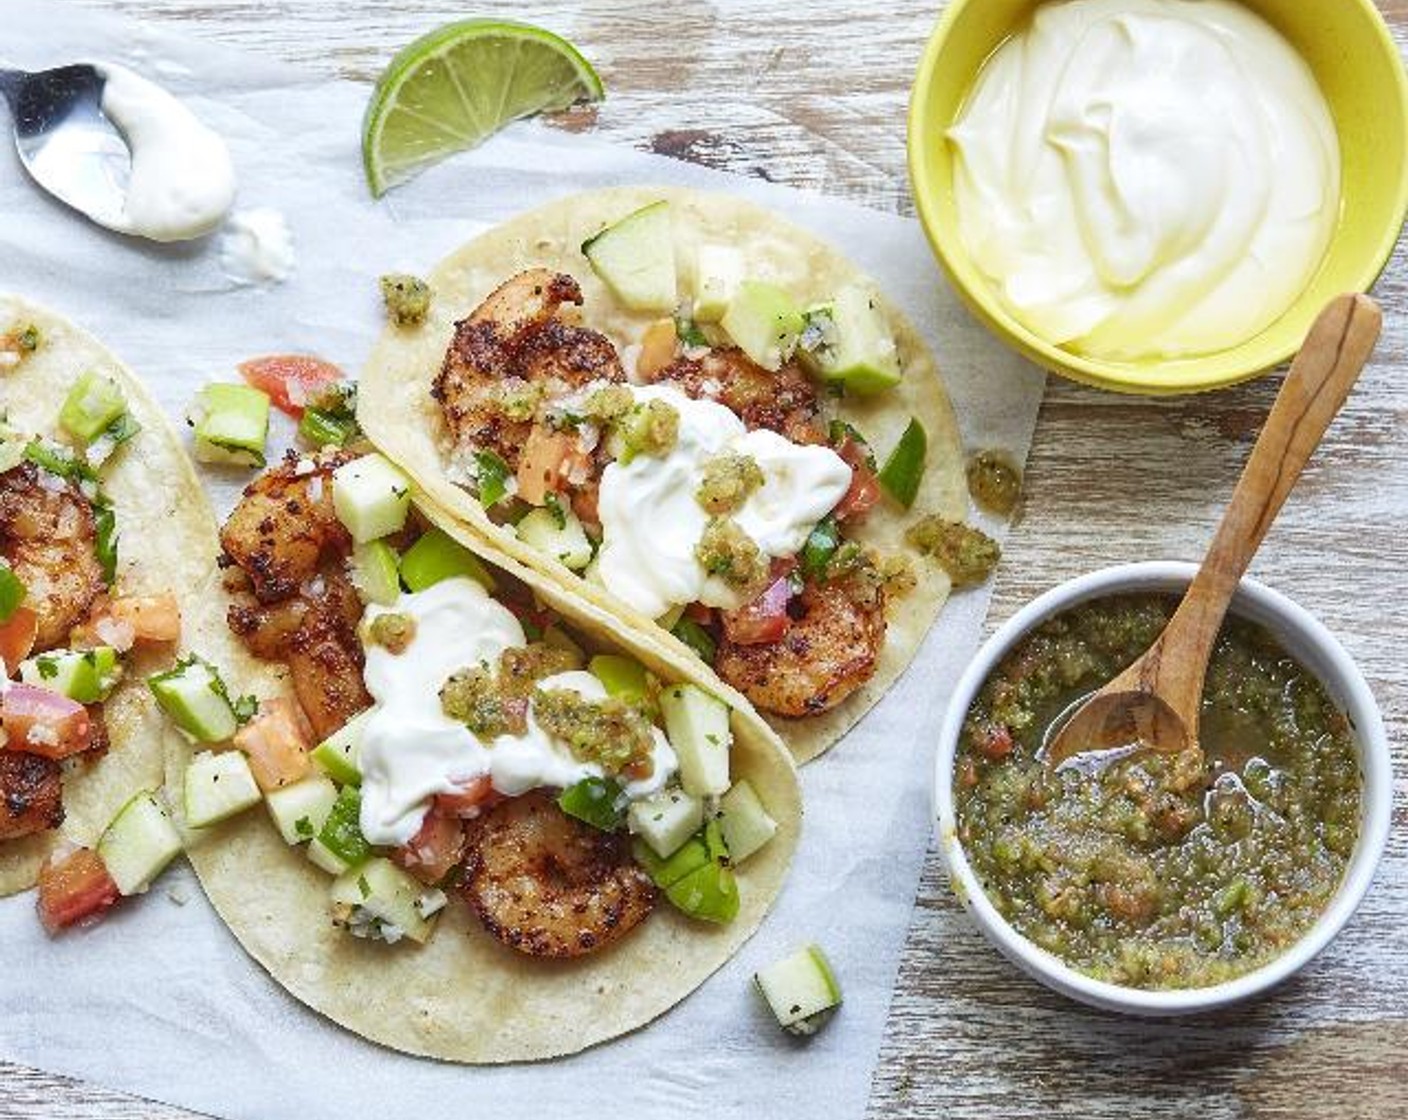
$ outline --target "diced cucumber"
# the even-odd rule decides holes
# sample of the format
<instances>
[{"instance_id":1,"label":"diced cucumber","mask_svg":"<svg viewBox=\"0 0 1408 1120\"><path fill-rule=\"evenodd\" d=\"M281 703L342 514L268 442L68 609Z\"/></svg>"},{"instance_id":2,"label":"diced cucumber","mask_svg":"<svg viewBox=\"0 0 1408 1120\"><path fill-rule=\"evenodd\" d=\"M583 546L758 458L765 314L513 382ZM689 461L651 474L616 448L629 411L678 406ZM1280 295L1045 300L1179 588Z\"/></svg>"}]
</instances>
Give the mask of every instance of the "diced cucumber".
<instances>
[{"instance_id":1,"label":"diced cucumber","mask_svg":"<svg viewBox=\"0 0 1408 1120\"><path fill-rule=\"evenodd\" d=\"M76 651L62 650L41 654L20 663L19 670L24 682L49 689L84 704L96 703L106 699L121 679L122 670L116 650L106 645L89 650Z\"/></svg>"},{"instance_id":2,"label":"diced cucumber","mask_svg":"<svg viewBox=\"0 0 1408 1120\"><path fill-rule=\"evenodd\" d=\"M794 954L765 968L755 975L755 983L783 1029L795 1035L810 1035L816 1033L829 1019L842 1002L841 990L829 963L821 949L814 944L809 944Z\"/></svg>"},{"instance_id":3,"label":"diced cucumber","mask_svg":"<svg viewBox=\"0 0 1408 1120\"><path fill-rule=\"evenodd\" d=\"M634 658L612 654L599 654L593 656L588 663L588 671L600 681L609 695L636 700L646 699L651 695L646 667Z\"/></svg>"},{"instance_id":4,"label":"diced cucumber","mask_svg":"<svg viewBox=\"0 0 1408 1120\"><path fill-rule=\"evenodd\" d=\"M182 840L167 811L152 791L142 791L133 796L116 815L98 841L97 850L120 893L125 896L144 892L150 884L182 849Z\"/></svg>"},{"instance_id":5,"label":"diced cucumber","mask_svg":"<svg viewBox=\"0 0 1408 1120\"><path fill-rule=\"evenodd\" d=\"M564 789L558 799L559 806L564 813L603 831L615 831L620 825L623 818L621 786L611 778L587 777Z\"/></svg>"},{"instance_id":6,"label":"diced cucumber","mask_svg":"<svg viewBox=\"0 0 1408 1120\"><path fill-rule=\"evenodd\" d=\"M767 812L750 783L744 779L733 785L720 799L717 819L732 862L737 865L766 845L776 833L777 823Z\"/></svg>"},{"instance_id":7,"label":"diced cucumber","mask_svg":"<svg viewBox=\"0 0 1408 1120\"><path fill-rule=\"evenodd\" d=\"M427 892L424 885L383 857L375 857L338 875L331 888L335 920L355 935L395 942L404 937L419 943L427 941L433 929L433 922L422 915L418 902Z\"/></svg>"},{"instance_id":8,"label":"diced cucumber","mask_svg":"<svg viewBox=\"0 0 1408 1120\"><path fill-rule=\"evenodd\" d=\"M360 824L361 793L356 786L346 786L341 789L316 838L327 851L349 865L359 864L371 855L371 846L361 831Z\"/></svg>"},{"instance_id":9,"label":"diced cucumber","mask_svg":"<svg viewBox=\"0 0 1408 1120\"><path fill-rule=\"evenodd\" d=\"M68 393L60 410L59 423L64 429L83 445L91 444L120 417L127 412L128 404L122 388L116 381L93 370L88 370L81 374Z\"/></svg>"},{"instance_id":10,"label":"diced cucumber","mask_svg":"<svg viewBox=\"0 0 1408 1120\"><path fill-rule=\"evenodd\" d=\"M458 577L468 577L491 591L495 588L495 580L483 562L469 549L440 529L433 527L416 540L401 558L400 577L413 592L418 592L446 579Z\"/></svg>"},{"instance_id":11,"label":"diced cucumber","mask_svg":"<svg viewBox=\"0 0 1408 1120\"><path fill-rule=\"evenodd\" d=\"M694 684L678 684L662 690L660 704L668 737L678 756L681 782L684 791L696 797L721 796L729 787L729 756L732 740L728 706Z\"/></svg>"},{"instance_id":12,"label":"diced cucumber","mask_svg":"<svg viewBox=\"0 0 1408 1120\"><path fill-rule=\"evenodd\" d=\"M634 802L630 806L628 812L628 825L631 832L640 837L660 859L667 859L678 851L700 828L703 817L703 804L701 799L692 796L677 788L671 788Z\"/></svg>"},{"instance_id":13,"label":"diced cucumber","mask_svg":"<svg viewBox=\"0 0 1408 1120\"><path fill-rule=\"evenodd\" d=\"M340 729L317 746L311 753L312 760L331 778L340 785L360 786L361 782L361 772L359 766L359 756L363 731L370 712L363 712L350 720Z\"/></svg>"},{"instance_id":14,"label":"diced cucumber","mask_svg":"<svg viewBox=\"0 0 1408 1120\"><path fill-rule=\"evenodd\" d=\"M290 846L313 840L322 829L338 796L337 786L327 777L315 775L280 789L269 792L265 798L270 815L283 838Z\"/></svg>"},{"instance_id":15,"label":"diced cucumber","mask_svg":"<svg viewBox=\"0 0 1408 1120\"><path fill-rule=\"evenodd\" d=\"M229 818L257 803L262 797L246 758L238 751L214 752L206 751L195 754L186 770L184 781L184 811L187 824L193 828L204 828Z\"/></svg>"},{"instance_id":16,"label":"diced cucumber","mask_svg":"<svg viewBox=\"0 0 1408 1120\"><path fill-rule=\"evenodd\" d=\"M723 317L745 275L745 262L742 252L734 246L704 243L697 248L693 278L693 318L699 322L716 323Z\"/></svg>"},{"instance_id":17,"label":"diced cucumber","mask_svg":"<svg viewBox=\"0 0 1408 1120\"><path fill-rule=\"evenodd\" d=\"M858 286L850 285L838 291L832 303L811 309L807 314L808 324L803 336L801 354L811 368L829 382L843 385L847 391L863 395L879 393L898 384L902 376L896 344L888 324L868 293Z\"/></svg>"},{"instance_id":18,"label":"diced cucumber","mask_svg":"<svg viewBox=\"0 0 1408 1120\"><path fill-rule=\"evenodd\" d=\"M678 295L674 243L668 203L662 200L639 209L584 242L581 247L598 276L626 307L641 311L672 312L678 304Z\"/></svg>"},{"instance_id":19,"label":"diced cucumber","mask_svg":"<svg viewBox=\"0 0 1408 1120\"><path fill-rule=\"evenodd\" d=\"M701 834L691 837L669 857L663 859L655 854L643 839L638 838L632 848L634 857L650 875L657 887L665 889L711 862L710 857Z\"/></svg>"},{"instance_id":20,"label":"diced cucumber","mask_svg":"<svg viewBox=\"0 0 1408 1120\"><path fill-rule=\"evenodd\" d=\"M740 897L736 877L731 867L724 863L712 860L704 866L689 873L666 888L666 895L670 902L683 912L695 919L725 924L736 918L740 905Z\"/></svg>"},{"instance_id":21,"label":"diced cucumber","mask_svg":"<svg viewBox=\"0 0 1408 1120\"><path fill-rule=\"evenodd\" d=\"M518 538L538 551L555 558L571 570L579 571L587 566L593 555L593 548L580 521L571 509L563 505L556 511L546 508L535 508L523 517L515 526Z\"/></svg>"},{"instance_id":22,"label":"diced cucumber","mask_svg":"<svg viewBox=\"0 0 1408 1120\"><path fill-rule=\"evenodd\" d=\"M401 591L397 553L381 539L354 546L352 555L351 572L352 583L364 602L387 606L393 605Z\"/></svg>"},{"instance_id":23,"label":"diced cucumber","mask_svg":"<svg viewBox=\"0 0 1408 1120\"><path fill-rule=\"evenodd\" d=\"M785 291L773 284L760 281L746 280L741 282L721 321L721 325L728 335L752 360L765 369L777 371L792 354L805 325L803 313Z\"/></svg>"},{"instance_id":24,"label":"diced cucumber","mask_svg":"<svg viewBox=\"0 0 1408 1120\"><path fill-rule=\"evenodd\" d=\"M332 494L334 509L339 519L348 530L356 544L362 544L399 531L404 527L410 506L411 484L407 476L381 454L373 452L346 463L336 469L332 476Z\"/></svg>"},{"instance_id":25,"label":"diced cucumber","mask_svg":"<svg viewBox=\"0 0 1408 1120\"><path fill-rule=\"evenodd\" d=\"M195 741L205 743L218 743L230 739L236 732L238 723L223 683L210 665L199 658L189 658L171 669L148 678L148 685L158 703L179 730Z\"/></svg>"},{"instance_id":26,"label":"diced cucumber","mask_svg":"<svg viewBox=\"0 0 1408 1120\"><path fill-rule=\"evenodd\" d=\"M332 875L340 875L349 869L351 865L324 845L321 840L315 837L309 844L307 850L307 857L316 866Z\"/></svg>"},{"instance_id":27,"label":"diced cucumber","mask_svg":"<svg viewBox=\"0 0 1408 1120\"><path fill-rule=\"evenodd\" d=\"M270 403L268 395L250 386L225 383L208 384L198 395L190 416L194 429L194 451L197 461L215 464L229 464L262 468L266 462L264 449L268 430Z\"/></svg>"}]
</instances>

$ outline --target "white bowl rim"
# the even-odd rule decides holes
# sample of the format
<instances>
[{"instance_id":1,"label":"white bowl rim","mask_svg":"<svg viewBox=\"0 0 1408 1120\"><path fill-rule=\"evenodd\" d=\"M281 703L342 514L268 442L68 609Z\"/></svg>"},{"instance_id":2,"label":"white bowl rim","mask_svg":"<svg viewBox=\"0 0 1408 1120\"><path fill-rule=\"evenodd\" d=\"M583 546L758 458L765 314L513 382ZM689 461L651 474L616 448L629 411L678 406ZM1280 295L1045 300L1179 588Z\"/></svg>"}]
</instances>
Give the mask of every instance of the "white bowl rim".
<instances>
[{"instance_id":1,"label":"white bowl rim","mask_svg":"<svg viewBox=\"0 0 1408 1120\"><path fill-rule=\"evenodd\" d=\"M1097 980L1080 972L1018 933L991 904L957 840L951 780L959 736L969 705L992 670L1017 641L1042 622L1082 602L1121 593L1177 589L1190 583L1198 566L1187 562L1152 561L1104 568L1050 588L1008 619L980 648L953 692L940 737L934 773L934 808L939 848L947 864L953 889L993 945L1027 973L1054 990L1092 1006L1143 1016L1172 1016L1207 1011L1237 1003L1269 990L1302 968L1331 941L1356 910L1370 884L1387 843L1392 809L1392 764L1381 712L1358 666L1333 634L1315 617L1287 597L1250 578L1240 582L1232 614L1255 613L1296 633L1303 645L1322 655L1329 672L1315 672L1354 725L1363 782L1359 839L1340 885L1326 910L1301 939L1268 964L1232 980L1202 988L1148 991Z\"/></svg>"}]
</instances>

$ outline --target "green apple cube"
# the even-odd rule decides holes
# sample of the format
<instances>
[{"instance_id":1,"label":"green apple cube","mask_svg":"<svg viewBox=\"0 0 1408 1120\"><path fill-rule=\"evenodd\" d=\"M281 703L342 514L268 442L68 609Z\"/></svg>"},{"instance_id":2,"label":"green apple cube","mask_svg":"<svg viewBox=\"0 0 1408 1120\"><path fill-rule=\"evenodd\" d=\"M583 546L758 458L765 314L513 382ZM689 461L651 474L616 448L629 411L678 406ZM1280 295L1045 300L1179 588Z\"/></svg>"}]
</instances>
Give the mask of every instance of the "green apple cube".
<instances>
[{"instance_id":1,"label":"green apple cube","mask_svg":"<svg viewBox=\"0 0 1408 1120\"><path fill-rule=\"evenodd\" d=\"M360 822L361 795L358 787L346 786L340 790L316 838L318 842L332 854L349 865L355 865L367 859L371 852L371 846L361 831Z\"/></svg>"},{"instance_id":2,"label":"green apple cube","mask_svg":"<svg viewBox=\"0 0 1408 1120\"><path fill-rule=\"evenodd\" d=\"M362 713L348 721L344 726L317 746L311 753L312 760L335 782L341 785L360 786L362 777L359 765L359 758L362 736L366 721L370 715L369 711Z\"/></svg>"},{"instance_id":3,"label":"green apple cube","mask_svg":"<svg viewBox=\"0 0 1408 1120\"><path fill-rule=\"evenodd\" d=\"M720 324L734 342L756 363L767 370L776 371L792 356L805 325L804 315L787 293L774 284L746 279L740 284L723 317Z\"/></svg>"},{"instance_id":4,"label":"green apple cube","mask_svg":"<svg viewBox=\"0 0 1408 1120\"><path fill-rule=\"evenodd\" d=\"M660 696L660 705L668 737L678 756L681 783L686 793L696 797L719 796L729 788L729 753L732 743L728 706L696 685L678 684L665 689Z\"/></svg>"},{"instance_id":5,"label":"green apple cube","mask_svg":"<svg viewBox=\"0 0 1408 1120\"><path fill-rule=\"evenodd\" d=\"M734 784L720 800L717 818L731 860L735 865L741 863L766 845L776 833L777 823L767 812L758 796L749 782L743 780Z\"/></svg>"},{"instance_id":6,"label":"green apple cube","mask_svg":"<svg viewBox=\"0 0 1408 1120\"><path fill-rule=\"evenodd\" d=\"M621 785L611 778L587 777L576 782L564 789L559 796L558 804L564 813L602 831L611 832L618 828L623 817Z\"/></svg>"},{"instance_id":7,"label":"green apple cube","mask_svg":"<svg viewBox=\"0 0 1408 1120\"><path fill-rule=\"evenodd\" d=\"M495 581L482 561L471 551L444 531L433 527L419 537L402 556L400 566L400 577L412 592L422 591L446 579L464 577L472 579L491 591L495 588Z\"/></svg>"},{"instance_id":8,"label":"green apple cube","mask_svg":"<svg viewBox=\"0 0 1408 1120\"><path fill-rule=\"evenodd\" d=\"M832 303L808 312L808 324L803 334L801 353L808 366L827 381L844 387L846 391L861 395L872 395L891 388L900 382L902 375L896 342L888 323L870 295L861 287L850 285L838 291Z\"/></svg>"},{"instance_id":9,"label":"green apple cube","mask_svg":"<svg viewBox=\"0 0 1408 1120\"><path fill-rule=\"evenodd\" d=\"M399 596L401 590L398 554L381 539L354 546L351 561L351 579L356 590L365 603L372 603L384 606L391 606Z\"/></svg>"},{"instance_id":10,"label":"green apple cube","mask_svg":"<svg viewBox=\"0 0 1408 1120\"><path fill-rule=\"evenodd\" d=\"M662 200L635 211L583 243L582 251L601 280L626 307L637 311L672 312L678 304L678 294L674 242L668 203Z\"/></svg>"},{"instance_id":11,"label":"green apple cube","mask_svg":"<svg viewBox=\"0 0 1408 1120\"><path fill-rule=\"evenodd\" d=\"M337 922L356 934L393 942L405 937L420 944L427 941L435 924L421 914L420 899L427 893L425 886L384 857L375 857L357 865L340 874L331 886L331 897Z\"/></svg>"},{"instance_id":12,"label":"green apple cube","mask_svg":"<svg viewBox=\"0 0 1408 1120\"><path fill-rule=\"evenodd\" d=\"M160 706L180 731L195 741L205 743L218 743L231 739L239 726L223 683L209 664L195 657L181 662L172 669L148 678L148 686Z\"/></svg>"},{"instance_id":13,"label":"green apple cube","mask_svg":"<svg viewBox=\"0 0 1408 1120\"><path fill-rule=\"evenodd\" d=\"M338 796L337 786L328 778L321 775L316 775L268 793L265 797L267 809L281 835L288 844L293 845L314 840L323 828Z\"/></svg>"},{"instance_id":14,"label":"green apple cube","mask_svg":"<svg viewBox=\"0 0 1408 1120\"><path fill-rule=\"evenodd\" d=\"M230 383L214 383L206 386L197 396L190 418L194 428L194 450L197 461L214 464L228 464L261 468L265 465L265 444L269 425L270 403L268 395L250 386Z\"/></svg>"},{"instance_id":15,"label":"green apple cube","mask_svg":"<svg viewBox=\"0 0 1408 1120\"><path fill-rule=\"evenodd\" d=\"M561 505L557 511L547 508L535 508L523 517L515 527L518 538L537 551L554 558L571 570L579 571L587 566L593 558L593 548L580 521L570 508Z\"/></svg>"},{"instance_id":16,"label":"green apple cube","mask_svg":"<svg viewBox=\"0 0 1408 1120\"><path fill-rule=\"evenodd\" d=\"M703 801L676 788L666 790L631 803L627 816L629 831L644 841L657 856L664 860L675 854L700 828L703 818Z\"/></svg>"},{"instance_id":17,"label":"green apple cube","mask_svg":"<svg viewBox=\"0 0 1408 1120\"><path fill-rule=\"evenodd\" d=\"M195 754L184 773L184 808L186 823L193 828L204 828L229 818L261 801L261 794L245 756L238 751L214 752L206 751Z\"/></svg>"},{"instance_id":18,"label":"green apple cube","mask_svg":"<svg viewBox=\"0 0 1408 1120\"><path fill-rule=\"evenodd\" d=\"M96 849L119 892L125 896L142 893L182 849L182 840L165 807L161 805L153 791L142 791L131 798L117 814L99 839Z\"/></svg>"},{"instance_id":19,"label":"green apple cube","mask_svg":"<svg viewBox=\"0 0 1408 1120\"><path fill-rule=\"evenodd\" d=\"M693 280L693 317L697 322L716 323L722 319L745 275L745 262L742 252L734 246L704 243L697 247Z\"/></svg>"},{"instance_id":20,"label":"green apple cube","mask_svg":"<svg viewBox=\"0 0 1408 1120\"><path fill-rule=\"evenodd\" d=\"M633 658L611 654L593 655L588 663L588 671L600 681L609 695L632 699L646 699L649 695L648 675L645 666Z\"/></svg>"},{"instance_id":21,"label":"green apple cube","mask_svg":"<svg viewBox=\"0 0 1408 1120\"><path fill-rule=\"evenodd\" d=\"M412 486L406 475L381 454L373 452L346 463L336 469L332 476L332 495L335 512L352 537L355 544L362 544L400 531L404 526L409 512Z\"/></svg>"},{"instance_id":22,"label":"green apple cube","mask_svg":"<svg viewBox=\"0 0 1408 1120\"><path fill-rule=\"evenodd\" d=\"M809 944L790 956L769 966L755 974L755 982L781 1027L793 1035L814 1035L829 1019L842 1002L841 990L826 956L817 945Z\"/></svg>"},{"instance_id":23,"label":"green apple cube","mask_svg":"<svg viewBox=\"0 0 1408 1120\"><path fill-rule=\"evenodd\" d=\"M314 838L309 844L307 850L307 857L316 866L334 876L340 875L349 869L350 864L332 851L318 839Z\"/></svg>"},{"instance_id":24,"label":"green apple cube","mask_svg":"<svg viewBox=\"0 0 1408 1120\"><path fill-rule=\"evenodd\" d=\"M709 853L701 834L691 837L668 858L659 858L642 838L637 837L632 847L633 857L650 875L656 886L663 890L711 862Z\"/></svg>"},{"instance_id":25,"label":"green apple cube","mask_svg":"<svg viewBox=\"0 0 1408 1120\"><path fill-rule=\"evenodd\" d=\"M68 393L60 410L59 423L77 441L85 446L93 442L128 410L128 404L122 388L116 381L93 370L89 370L81 374Z\"/></svg>"},{"instance_id":26,"label":"green apple cube","mask_svg":"<svg viewBox=\"0 0 1408 1120\"><path fill-rule=\"evenodd\" d=\"M20 676L26 683L49 689L83 704L97 703L106 699L121 679L122 671L117 651L111 647L103 646L88 650L74 651L62 650L41 654L20 663Z\"/></svg>"},{"instance_id":27,"label":"green apple cube","mask_svg":"<svg viewBox=\"0 0 1408 1120\"><path fill-rule=\"evenodd\" d=\"M736 877L730 866L716 861L711 861L704 866L689 873L666 888L666 896L673 905L692 918L723 924L731 922L737 915L741 903Z\"/></svg>"}]
</instances>

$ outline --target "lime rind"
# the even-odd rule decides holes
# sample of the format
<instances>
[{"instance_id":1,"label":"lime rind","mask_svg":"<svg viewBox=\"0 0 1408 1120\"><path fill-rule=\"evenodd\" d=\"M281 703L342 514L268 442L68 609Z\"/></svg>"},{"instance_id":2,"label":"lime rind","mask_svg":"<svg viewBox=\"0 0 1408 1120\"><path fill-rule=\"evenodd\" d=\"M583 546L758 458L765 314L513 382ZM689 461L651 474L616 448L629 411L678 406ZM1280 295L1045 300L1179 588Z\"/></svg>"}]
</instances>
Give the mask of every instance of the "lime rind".
<instances>
[{"instance_id":1,"label":"lime rind","mask_svg":"<svg viewBox=\"0 0 1408 1120\"><path fill-rule=\"evenodd\" d=\"M604 87L594 68L571 43L544 29L512 21L472 19L452 23L423 35L397 52L376 84L363 123L363 166L373 195L377 197L447 155L479 144L510 121L604 97Z\"/></svg>"}]
</instances>

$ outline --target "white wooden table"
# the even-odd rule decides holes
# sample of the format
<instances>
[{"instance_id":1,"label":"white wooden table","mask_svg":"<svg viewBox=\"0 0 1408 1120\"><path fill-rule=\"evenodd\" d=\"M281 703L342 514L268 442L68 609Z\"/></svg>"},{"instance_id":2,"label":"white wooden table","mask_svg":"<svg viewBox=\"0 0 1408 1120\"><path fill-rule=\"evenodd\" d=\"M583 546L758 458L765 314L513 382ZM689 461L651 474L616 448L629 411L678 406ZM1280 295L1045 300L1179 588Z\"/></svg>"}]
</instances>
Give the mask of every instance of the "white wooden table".
<instances>
[{"instance_id":1,"label":"white wooden table","mask_svg":"<svg viewBox=\"0 0 1408 1120\"><path fill-rule=\"evenodd\" d=\"M1243 1009L1172 1024L1147 1024L1083 1010L1024 979L993 952L961 913L931 856L921 885L870 1106L875 1117L1128 1117L1374 1120L1408 1116L1408 813L1404 803L1408 696L1404 582L1408 575L1408 376L1408 271L1400 251L1377 289L1389 316L1379 354L1264 548L1253 573L1318 612L1358 658L1385 709L1398 775L1393 836L1379 878L1355 921L1319 961L1271 997ZM191 0L69 0L88 7L115 10L331 74L370 81L396 47L443 20L476 13L528 20L567 34L599 65L610 92L594 123L600 136L711 166L838 194L886 210L913 213L905 175L904 118L909 82L941 2L836 0L481 0L470 9L428 0L283 0L278 5ZM1110 563L1147 558L1197 559L1275 392L1271 379L1212 396L1170 401L1126 399L1051 381L1029 468L1025 511L999 574L992 624L1061 579ZM18 1117L173 1118L189 1114L0 1062L0 1120ZM1401 40L1408 34L1408 0L1377 0Z\"/></svg>"}]
</instances>

